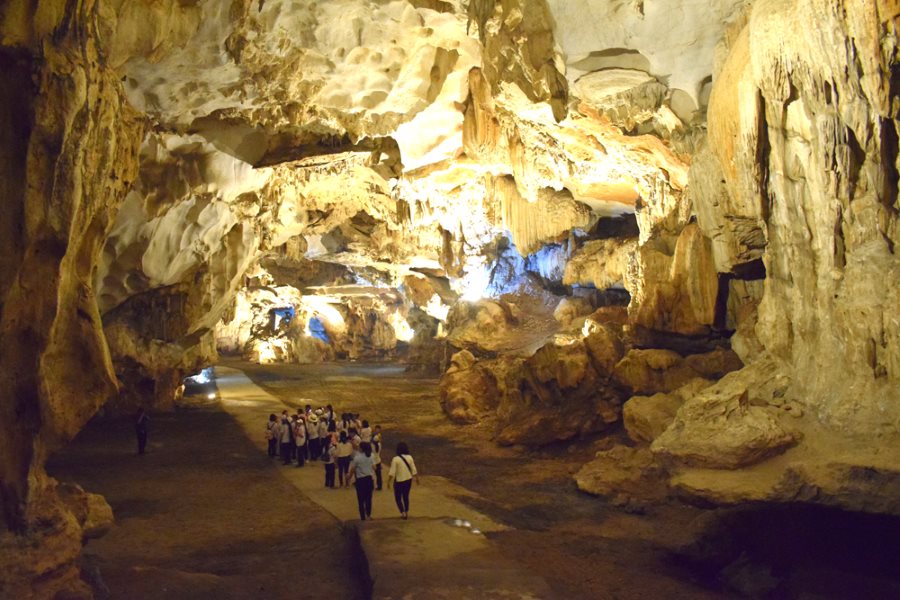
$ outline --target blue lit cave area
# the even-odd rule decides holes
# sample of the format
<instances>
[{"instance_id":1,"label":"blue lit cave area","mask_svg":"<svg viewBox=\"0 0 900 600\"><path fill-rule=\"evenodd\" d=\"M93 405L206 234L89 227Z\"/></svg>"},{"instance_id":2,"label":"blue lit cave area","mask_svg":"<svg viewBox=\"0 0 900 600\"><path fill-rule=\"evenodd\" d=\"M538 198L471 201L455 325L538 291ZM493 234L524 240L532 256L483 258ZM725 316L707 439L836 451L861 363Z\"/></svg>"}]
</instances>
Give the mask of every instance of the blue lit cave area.
<instances>
[{"instance_id":1,"label":"blue lit cave area","mask_svg":"<svg viewBox=\"0 0 900 600\"><path fill-rule=\"evenodd\" d=\"M0 600L309 598L382 599L819 599L900 598L900 151L900 10L895 3L848 0L335 0L8 2L0 6L0 189L5 202L0 241Z\"/></svg>"}]
</instances>

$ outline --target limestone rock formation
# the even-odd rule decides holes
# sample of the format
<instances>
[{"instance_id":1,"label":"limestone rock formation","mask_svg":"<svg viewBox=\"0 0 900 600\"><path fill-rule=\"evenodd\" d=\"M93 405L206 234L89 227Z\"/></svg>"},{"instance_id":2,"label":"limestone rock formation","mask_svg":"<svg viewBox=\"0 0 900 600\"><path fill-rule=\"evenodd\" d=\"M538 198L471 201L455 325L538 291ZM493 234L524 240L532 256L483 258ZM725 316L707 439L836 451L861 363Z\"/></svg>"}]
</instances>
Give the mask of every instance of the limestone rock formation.
<instances>
[{"instance_id":1,"label":"limestone rock formation","mask_svg":"<svg viewBox=\"0 0 900 600\"><path fill-rule=\"evenodd\" d=\"M781 425L777 411L769 406L760 406L760 400L764 398L765 388L749 388L745 379L747 373L734 372L687 400L677 413L673 424L654 440L652 447L654 453L687 465L734 469L758 462L781 452L798 441L798 436Z\"/></svg>"},{"instance_id":2,"label":"limestone rock formation","mask_svg":"<svg viewBox=\"0 0 900 600\"><path fill-rule=\"evenodd\" d=\"M611 429L625 400L628 429L655 452L617 450L597 460L634 465L623 484L662 464L678 492L715 501L818 501L859 509L897 512L894 449L900 446L900 290L898 177L897 6L881 0L715 0L708 3L571 0L220 2L213 0L38 2L10 0L0 10L0 189L8 201L0 227L0 495L2 503L0 594L19 597L87 594L74 566L84 531L99 530L79 494L61 491L42 469L48 455L62 447L101 406L170 405L183 375L216 360L217 348L265 361L414 356L427 370L452 365L442 378L442 403L455 421L490 421L500 443L542 444ZM688 385L697 379L719 381L701 390Z\"/></svg>"},{"instance_id":3,"label":"limestone rock formation","mask_svg":"<svg viewBox=\"0 0 900 600\"><path fill-rule=\"evenodd\" d=\"M623 405L623 422L628 435L633 441L650 443L662 434L673 422L679 409L687 399L711 384L708 380L696 378L671 393L659 393L652 396L633 396Z\"/></svg>"},{"instance_id":4,"label":"limestone rock formation","mask_svg":"<svg viewBox=\"0 0 900 600\"><path fill-rule=\"evenodd\" d=\"M609 450L598 452L594 459L584 464L574 477L579 490L594 495L602 497L614 505L635 508L664 501L668 494L665 470L646 447L634 448L622 445L617 445Z\"/></svg>"},{"instance_id":5,"label":"limestone rock formation","mask_svg":"<svg viewBox=\"0 0 900 600\"><path fill-rule=\"evenodd\" d=\"M566 265L563 281L564 285L591 285L599 289L606 289L617 285L621 286L632 254L636 251L634 242L612 238L587 242L573 255Z\"/></svg>"}]
</instances>

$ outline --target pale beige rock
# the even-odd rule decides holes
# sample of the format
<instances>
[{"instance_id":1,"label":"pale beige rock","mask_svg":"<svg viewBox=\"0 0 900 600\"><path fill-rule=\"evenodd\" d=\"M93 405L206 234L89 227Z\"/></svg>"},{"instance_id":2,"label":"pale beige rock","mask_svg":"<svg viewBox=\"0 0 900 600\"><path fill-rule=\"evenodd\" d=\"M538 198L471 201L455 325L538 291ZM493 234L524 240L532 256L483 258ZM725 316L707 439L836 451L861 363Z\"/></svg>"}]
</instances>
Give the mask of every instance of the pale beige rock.
<instances>
[{"instance_id":1,"label":"pale beige rock","mask_svg":"<svg viewBox=\"0 0 900 600\"><path fill-rule=\"evenodd\" d=\"M659 393L652 396L633 396L623 405L623 422L628 435L633 441L650 443L662 434L672 423L678 410L684 403L688 399L713 382L705 379L696 378L671 393Z\"/></svg>"},{"instance_id":2,"label":"pale beige rock","mask_svg":"<svg viewBox=\"0 0 900 600\"><path fill-rule=\"evenodd\" d=\"M566 265L563 280L563 285L592 285L598 289L606 289L617 285L621 286L625 275L628 263L636 249L636 244L634 240L622 240L613 238L609 239L589 241L575 252Z\"/></svg>"},{"instance_id":3,"label":"pale beige rock","mask_svg":"<svg viewBox=\"0 0 900 600\"><path fill-rule=\"evenodd\" d=\"M595 458L581 467L574 477L579 490L594 495L603 497L613 504L619 506L634 507L662 502L667 496L666 471L646 447L637 448L618 445L609 450L598 452Z\"/></svg>"},{"instance_id":4,"label":"pale beige rock","mask_svg":"<svg viewBox=\"0 0 900 600\"><path fill-rule=\"evenodd\" d=\"M713 261L710 243L697 226L692 224L685 227L671 246L672 240L661 238L639 247L633 257L625 278L625 286L631 294L633 300L629 306L629 315L632 322L647 328L689 335L703 334L713 325L718 291L718 275Z\"/></svg>"},{"instance_id":5,"label":"pale beige rock","mask_svg":"<svg viewBox=\"0 0 900 600\"><path fill-rule=\"evenodd\" d=\"M654 441L651 447L656 455L687 465L727 469L735 469L756 463L782 452L797 441L796 435L784 429L773 410L751 404L746 373L736 372L725 376L722 380L692 397L679 409L673 424ZM759 394L762 390L754 389L753 394Z\"/></svg>"},{"instance_id":6,"label":"pale beige rock","mask_svg":"<svg viewBox=\"0 0 900 600\"><path fill-rule=\"evenodd\" d=\"M615 365L613 375L616 381L630 389L637 394L651 394L673 391L700 375L688 366L682 356L673 351L658 349L632 349Z\"/></svg>"},{"instance_id":7,"label":"pale beige rock","mask_svg":"<svg viewBox=\"0 0 900 600\"><path fill-rule=\"evenodd\" d=\"M570 297L564 297L554 309L553 316L564 328L573 324L576 320L593 312L593 308L590 302L584 298Z\"/></svg>"}]
</instances>

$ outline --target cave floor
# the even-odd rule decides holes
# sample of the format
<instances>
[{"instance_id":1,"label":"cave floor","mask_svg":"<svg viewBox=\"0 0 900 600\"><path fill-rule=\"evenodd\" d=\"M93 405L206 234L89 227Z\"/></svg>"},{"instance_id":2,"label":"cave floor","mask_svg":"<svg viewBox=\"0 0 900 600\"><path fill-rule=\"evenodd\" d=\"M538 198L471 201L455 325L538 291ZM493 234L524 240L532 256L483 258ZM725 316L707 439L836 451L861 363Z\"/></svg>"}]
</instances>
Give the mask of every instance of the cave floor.
<instances>
[{"instance_id":1,"label":"cave floor","mask_svg":"<svg viewBox=\"0 0 900 600\"><path fill-rule=\"evenodd\" d=\"M440 409L436 379L406 374L399 364L260 365L224 360L223 367L243 370L266 401L230 403L227 391L211 401L204 394L189 396L171 413L153 413L148 454L137 456L131 417L98 417L48 463L49 474L105 496L117 518L109 534L86 545L83 565L100 598L366 598L361 548L379 547L387 554L403 549L388 543L406 536L387 490L376 493L374 521L356 529L352 491L318 489L319 465L310 470L284 466L264 454L262 434L267 415L276 407L332 404L337 411L355 411L384 428L386 459L398 441L407 441L423 476L423 487L414 487L412 516L440 537L447 530L439 515L456 514L481 529L489 547L474 545L470 556L503 563L507 574L524 573L546 591L537 597L609 599L735 597L735 586L754 597L805 598L900 598L900 577L895 567L900 551L900 518L850 513L810 506L752 506L710 510L675 503L627 511L577 491L570 475L610 440L601 439L561 444L538 451L494 445L487 426L450 424ZM368 565L383 582L399 575L371 556ZM479 565L471 563L466 567L477 576ZM479 537L465 533L464 545ZM417 555L409 559L415 576ZM434 546L447 546L450 534Z\"/></svg>"},{"instance_id":2,"label":"cave floor","mask_svg":"<svg viewBox=\"0 0 900 600\"><path fill-rule=\"evenodd\" d=\"M439 407L437 379L406 374L402 365L353 363L259 365L225 360L223 364L244 371L255 383L290 407L333 405L337 413L350 410L383 427L385 443L384 458L389 459L397 442L406 440L424 477L424 488L434 487L503 526L499 529L476 522L502 554L549 584L556 598L716 598L725 596L695 580L693 574L674 564L669 551L689 542L695 533L693 523L703 511L685 506L662 506L634 515L578 492L570 476L595 449L591 442L563 445L538 452L517 448L500 448L490 441L490 432L484 427L456 425L448 421ZM387 507L389 519L396 516L391 500L375 498L376 520L380 504ZM423 502L415 496L422 490L413 488L413 514ZM475 522L477 516L459 515ZM266 414L260 414L260 429Z\"/></svg>"},{"instance_id":3,"label":"cave floor","mask_svg":"<svg viewBox=\"0 0 900 600\"><path fill-rule=\"evenodd\" d=\"M153 414L147 455L136 456L131 418L96 418L48 465L51 475L103 495L115 511L116 524L107 535L87 544L84 559L101 598L287 598L364 597L356 541L334 516L303 494L280 472L290 470L260 451L261 440L250 440L234 415L234 410L258 411L260 438L270 407L229 407L195 396L172 412ZM413 490L413 517L427 498L422 491L431 486L473 510L469 515L486 515L492 524L478 523L501 556L549 584L552 598L725 598L669 559L669 551L691 538L693 521L702 511L684 506L664 506L639 514L629 514L576 491L570 475L593 449L588 442L536 452L494 446L487 431L477 426L459 427L448 422L439 408L436 379L406 375L401 366L386 364L258 365L224 360L224 365L242 369L256 384L289 406L332 403L337 411L354 411L385 428L385 458L398 441L407 440L423 475L423 487ZM387 526L400 522L388 496L376 500L376 520L382 507ZM349 490L335 490L333 494L354 494Z\"/></svg>"}]
</instances>

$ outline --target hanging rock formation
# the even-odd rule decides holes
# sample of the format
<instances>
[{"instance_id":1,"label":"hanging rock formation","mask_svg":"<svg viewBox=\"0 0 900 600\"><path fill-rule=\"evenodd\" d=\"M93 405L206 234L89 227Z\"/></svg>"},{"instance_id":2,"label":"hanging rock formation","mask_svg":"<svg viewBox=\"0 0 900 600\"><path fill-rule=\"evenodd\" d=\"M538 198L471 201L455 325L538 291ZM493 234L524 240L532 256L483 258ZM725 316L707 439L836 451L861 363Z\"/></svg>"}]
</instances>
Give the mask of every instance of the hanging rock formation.
<instances>
[{"instance_id":1,"label":"hanging rock formation","mask_svg":"<svg viewBox=\"0 0 900 600\"><path fill-rule=\"evenodd\" d=\"M102 407L171 406L182 377L229 350L259 361L408 357L413 368L441 372L441 403L454 421L490 423L498 443L537 445L610 431L622 418L638 448L606 450L576 476L581 488L627 504L679 494L721 503L801 500L900 514L900 307L897 5L886 0L716 0L708 3L581 0L218 2L96 0L53 2L8 1L0 10L0 153L0 187L8 201L0 229L0 485L2 500L0 595L25 598L89 593L75 566L83 537L101 532L109 516L100 499L48 479L42 465Z\"/></svg>"}]
</instances>

